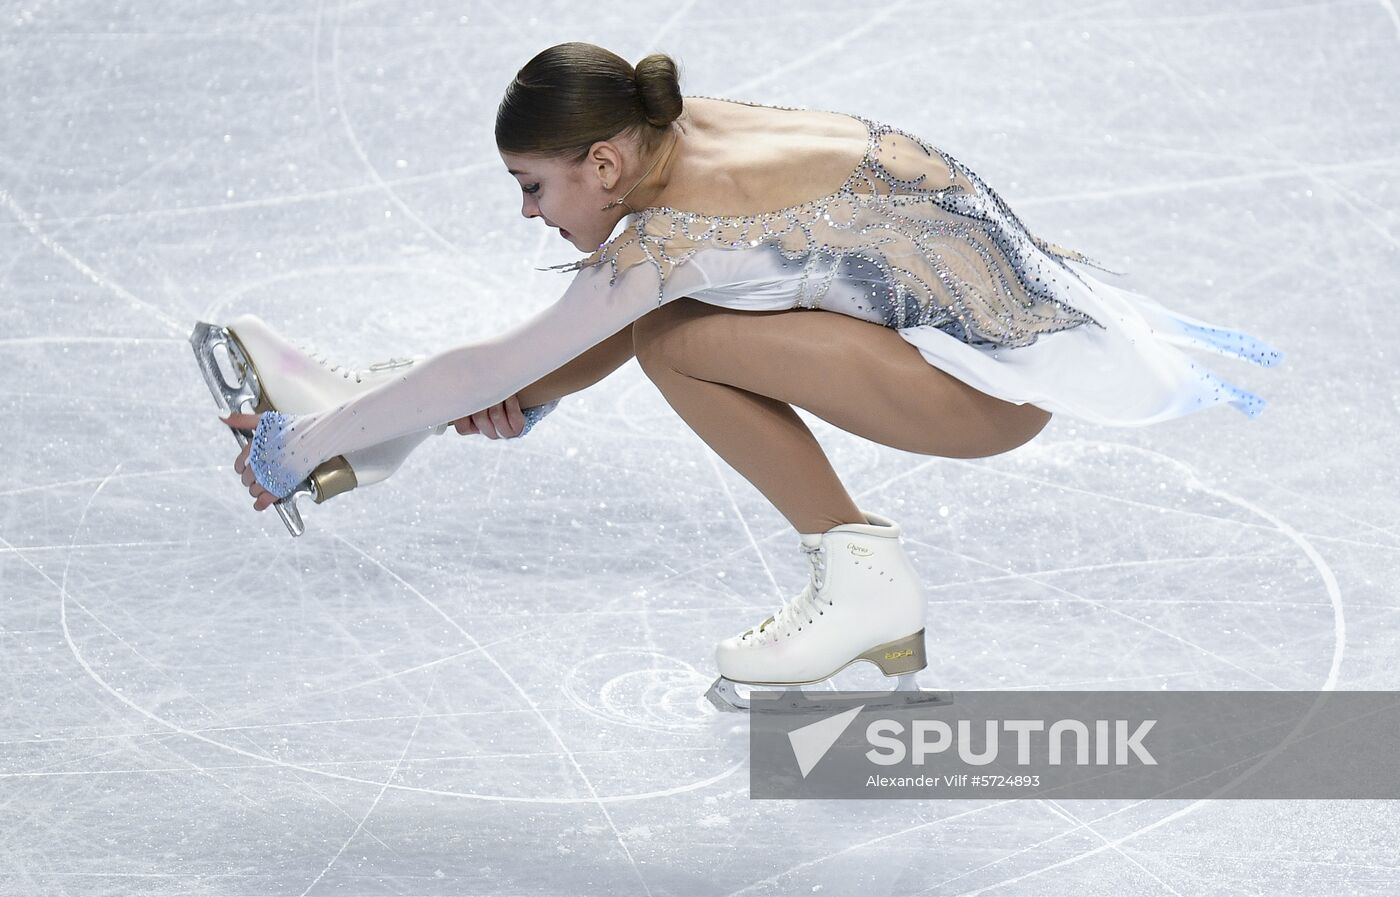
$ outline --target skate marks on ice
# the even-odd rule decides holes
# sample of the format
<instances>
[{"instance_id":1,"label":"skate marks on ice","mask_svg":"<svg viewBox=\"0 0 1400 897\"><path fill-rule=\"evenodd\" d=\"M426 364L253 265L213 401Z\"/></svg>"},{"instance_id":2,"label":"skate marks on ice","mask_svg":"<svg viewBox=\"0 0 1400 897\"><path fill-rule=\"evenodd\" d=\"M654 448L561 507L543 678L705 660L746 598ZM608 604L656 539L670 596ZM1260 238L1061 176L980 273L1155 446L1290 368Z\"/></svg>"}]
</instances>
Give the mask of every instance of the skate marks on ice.
<instances>
[{"instance_id":1,"label":"skate marks on ice","mask_svg":"<svg viewBox=\"0 0 1400 897\"><path fill-rule=\"evenodd\" d=\"M687 693L686 682L698 679L694 667L679 663L646 648L618 649L586 657L575 665L566 677L573 701L580 701L594 708L602 718L661 731L700 725L687 717L692 699L701 693L707 677L699 676L695 691ZM1126 452L1153 459L1181 474L1178 486L1189 483L1192 489L1218 496L1246 512L1237 519L1201 513L1197 502L1190 511L1119 494L1091 492L1074 486L1064 487L1116 503L1127 503L1145 513L1175 521L1182 514L1195 515L1228 525L1241 525L1263 533L1284 533L1309 556L1316 555L1309 537L1278 523L1268 511L1241 500L1239 496L1200 481L1190 468L1160 453L1106 443L1101 446L1111 453ZM438 788L408 786L398 781L386 786L381 778L339 775L321 768L293 763L257 750L247 750L211 739L196 726L182 728L168 720L166 711L151 712L128 700L124 703L174 732L191 735L219 747L262 762L330 778L356 782L377 792L380 788L490 800L523 800L529 802L565 802L518 795L488 795ZM1017 869L1018 881L1040 872L1072 864L1108 850L1120 852L1120 845L1136 836L1153 831L1201 808L1201 801L1172 812L1168 804L1134 810L1134 823L1142 822L1133 831L1106 836L1104 843L1071 857L1061 857L1037 870ZM1098 838L1093 820L1051 837L1031 842L995 862L987 864L987 868L1013 870L1014 858L1048 847L1064 846L1066 838L1085 835L1085 827ZM1339 623L1334 632L1332 669L1336 669L1345 647L1340 589L1321 555L1313 558L1328 587L1328 595ZM105 679L113 679L100 662L87 666L78 648L89 648L94 637L99 644L110 638L99 631L75 632L70 648L92 678L111 694ZM1054 485L1041 466L1026 459L997 470L994 475L979 472L979 476L1013 475L1023 482L1034 480ZM1049 446L1046 451L1065 460L1079 462L1082 454L1100 452L1100 444ZM603 794L601 801L608 803L666 794L658 791L624 796ZM673 791L693 790L721 780L737 769L732 769ZM100 496L94 493L93 501L101 503L110 500L111 477L103 480ZM66 608L70 599L65 582L60 597ZM639 703L648 698L655 704L632 703L628 695L635 692ZM1168 815L1155 819L1137 819L1158 811ZM583 796L571 802L590 803L591 799ZM121 686L124 695L133 694L128 686ZM636 712L641 707L646 711L639 721ZM654 685L646 681L649 676L660 681ZM157 707L148 700L142 701L149 708ZM1056 571L1040 571L1039 577ZM82 610L97 619L86 606ZM83 534L75 530L74 541ZM1160 472L1155 468L1148 468L1149 473ZM78 522L81 530L86 517ZM1148 477L1155 484L1158 477Z\"/></svg>"},{"instance_id":2,"label":"skate marks on ice","mask_svg":"<svg viewBox=\"0 0 1400 897\"><path fill-rule=\"evenodd\" d=\"M268 639L258 622L196 601L169 602L169 622L156 617L163 602L131 575L137 565L171 571L209 564L213 531L252 551L290 541L277 522L232 510L218 469L165 464L106 478L80 533L70 531L89 494L111 467L85 459L29 466L7 492L43 514L32 516L17 501L8 542L0 541L15 570L35 579L6 578L16 600L1 627L15 698L10 708L12 809L20 812L3 855L19 873L0 890L121 894L191 892L312 894L375 886L388 893L456 893L478 860L534 867L533 885L583 894L642 890L561 755L551 761L572 798L566 813L509 799L535 799L528 751L558 751L541 737L502 759L493 775L454 781L424 762L433 739L453 720L427 716L391 786L427 680L420 666L454 679L480 655L464 641L436 635L444 627L403 591L359 620L312 594L297 608L317 619ZM343 321L335 332L353 355L385 321L408 343L443 345L433 330L443 320L464 338L518 312L521 283L500 273L497 251L524 257L564 251L520 222L514 208L494 217L488 205L509 192L492 184L488 126L481 129L486 165L454 167L469 158L446 144L462 139L441 126L444 110L474 106L464 119L486 122L497 95L472 89L453 95L435 86L490 80L550 42L512 22L487 57L467 52L483 34L478 11L458 38L441 17L435 25L383 15L387 7L315 4L300 14L211 22L208 9L169 22L156 7L130 17L83 5L24 4L41 28L17 26L9 44L18 77L7 159L21 209L10 228L34 248L12 253L12 283L20 287L16 337L58 343L100 330L52 316L69 284L110 333L168 334L172 358L184 348L189 319L273 309L299 333L323 324L312 307L323 296L341 296L357 321L369 295L403 303L392 315L371 313L363 327ZM1207 421L1153 432L1151 444L1180 445L1221 435L1236 449L1211 468L1245 470L1279 461L1283 480L1309 492L1285 498L1279 485L1233 484L1222 476L1205 487L1226 486L1258 507L1208 496L1169 465L1124 446L1052 446L1065 468L1010 457L972 463L934 462L893 487L877 485L905 465L897 455L834 436L833 462L875 498L909 495L913 541L930 576L930 608L950 622L945 635L930 637L928 684L936 687L1249 687L1262 680L1313 688L1334 681L1345 649L1348 677L1339 688L1389 683L1378 649L1394 637L1369 621L1360 576L1383 580L1389 551L1381 538L1386 515L1338 488L1363 473L1366 451L1333 459L1305 478L1306 462ZM972 68L950 85L955 118L981 143L987 168L1007 157L1026 172L1002 191L1014 206L1099 234L1101 214L1132 220L1181 212L1189 229L1223 235L1177 267L1158 255L1164 289L1191 289L1195 308L1235 307L1242 327L1261 308L1306 321L1309 297L1347 268L1358 273L1336 302L1349 331L1379 344L1392 325L1367 293L1394 279L1353 202L1373 181L1344 160L1383 154L1395 128L1348 127L1347 112L1377 106L1379 122L1393 95L1365 75L1395 45L1392 3L1161 15L1145 4L1039 16L1033 7L965 22L973 40L1045 68L1073 102L1046 122L1035 116L1011 129L999 118L1006 108L1033 108L1039 92L1012 91L1003 109L957 90L984 79L972 55ZM1222 803L755 806L743 799L743 771L722 777L739 754L722 749L690 774L676 776L678 756L660 742L704 739L708 709L693 707L714 673L703 649L758 603L770 604L762 568L704 621L624 638L581 613L577 637L554 649L548 674L525 676L505 649L515 633L476 626L467 609L400 571L494 653L540 704L593 778L655 893L1224 893L1272 860L1329 893L1378 893L1393 873L1361 827L1354 842L1325 843L1334 821L1359 818L1357 808L1257 808L1255 821ZM914 79L937 69L926 40L901 40L851 78L849 66L813 67L828 42L871 20L832 7L742 22L759 44L757 68L735 69L732 57L705 58L726 46L731 23L683 10L616 23L640 47L660 22L681 21L685 45L677 48L701 71L728 72L734 97L862 112L861 103L906 110L930 138L950 137L945 117L912 88L906 96L884 74ZM671 460L693 457L692 436L672 422L644 379L626 393L627 371L591 399L606 415L574 414L576 438L608 445L622 473L650 474L627 450L638 444ZM1360 88L1335 81L1333 63L1299 52L1291 66L1343 99L1260 134L1258 110L1289 83L1276 52L1318 40L1351 50L1346 78ZM243 870L260 847L256 818L240 823L240 808L283 799L285 841L297 855L276 889ZM619 760L578 748L584 729L606 729L652 741L654 754L637 754L634 784L610 778ZM1313 374L1315 391L1298 377L1300 399L1360 385L1373 400L1380 369L1358 353ZM497 819L510 847L441 859L460 844L434 818ZM72 441L82 438L69 408L40 398L57 380L40 377L12 387L38 417L28 419ZM466 691L445 709L463 713L462 731L530 719L528 705L509 691L503 715ZM558 502L577 482L600 483L544 433L525 453L558 454L556 471L538 484ZM1308 198L1249 183L1272 159L1310 159ZM589 840L567 860L515 840L539 837L541 819L588 827ZM160 516L161 526L132 527L151 510L140 488L176 483L193 524ZM45 769L21 755L28 738L79 736L91 750ZM180 638L219 636L247 651L246 666L204 660L177 646ZM1321 219L1338 233L1336 266L1291 261ZM609 795L684 782L709 825L676 812L692 805ZM660 540L663 561L714 560L737 544L731 531L705 528L705 552L685 554ZM1219 187L1220 207L1258 213L1257 227L1235 234L1213 203L1188 204L1201 186ZM198 866L165 852L162 835L208 832ZM1128 229L1116 250L1147 258L1162 249L1160 228ZM168 801L172 822L145 830L122 821L148 801ZM663 496L648 510L669 522L690 519L695 505ZM250 91L217 90L206 104L203 77L254 76ZM23 633L67 614L52 653ZM1355 527L1328 527L1307 518L1311 508L1355 512ZM377 544L413 544L416 524L397 516ZM973 516L985 489L1026 513ZM1256 76L1229 83L1216 60L1245 61ZM437 496L411 487L415 474L399 480L408 500L427 511ZM1087 133L1073 116L1133 110ZM1225 53L1211 35L1245 33L1249 52ZM732 510L751 521L769 512L744 491ZM1057 182L1058 148L1089 153ZM303 702L299 678L345 696ZM166 366L141 359L124 367L144 383ZM799 97L768 71L809 73ZM1129 489L1101 488L1100 459L1112 465ZM1024 140L1044 126L1047 154L1020 153ZM98 94L82 91L74 73L107 75ZM263 791L281 782L304 782L306 798ZM675 826L663 847L633 829ZM538 276L526 283L542 303L557 286ZM1160 115L1132 101L1142 88L1161 102ZM318 650L303 650L305 636L322 627L328 639ZM1220 270L1237 293L1198 284ZM972 638L1000 639L987 656L965 646ZM611 573L590 570L597 592L613 588ZM756 543L779 559L786 534ZM237 157L211 144L232 129ZM359 563L345 552L327 552L314 562ZM87 720L63 705L110 707ZM1043 537L1023 525L1034 518L1063 537ZM783 55L794 35L816 54ZM478 681L506 694L510 686L489 672ZM1303 418L1298 401L1275 404L1274 411ZM784 574L771 590L787 594L797 580ZM281 163L296 161L301 173L278 177ZM1034 635L1009 633L1006 623L1025 622ZM149 768L188 764L201 775ZM94 873L114 869L129 877L102 881ZM345 661L339 670L320 662L334 652ZM152 96L165 115L144 119ZM941 503L954 505L951 521L936 516ZM152 144L116 152L136 136ZM281 676L258 653L292 669ZM199 162L159 166L162 156ZM59 272L57 283L40 283L39 273ZM1297 533L1269 519L1272 513L1298 527ZM352 735L378 751L356 752Z\"/></svg>"},{"instance_id":3,"label":"skate marks on ice","mask_svg":"<svg viewBox=\"0 0 1400 897\"><path fill-rule=\"evenodd\" d=\"M1023 446L1014 456L978 460L931 459L859 494L861 501L914 475L931 479L936 494L925 532L904 537L920 550L919 566L943 571L927 581L932 616L942 606L947 625L958 626L966 610L995 605L1057 613L1064 599L1093 611L1077 621L1114 632L1106 616L1124 621L1128 634L1144 631L1171 653L1154 655L1139 645L1133 656L1153 659L1153 665L1182 664L1155 671L1138 663L1141 675L1069 680L1050 668L1042 678L960 682L966 688L1055 688L1083 682L1147 682L1150 688L1189 675L1208 677L1179 687L1241 687L1241 675L1254 687L1328 690L1337 687L1347 644L1346 613L1337 577L1315 540L1385 547L1296 528L1256 501L1205 479L1187 463L1162 452L1121 443L1083 439L1077 441ZM1007 508L1029 496L1051 503L1070 538L1022 542L1000 534L1020 531L1006 525ZM1219 577L1220 565L1246 561L1259 570L1257 588L1294 592L1293 600L1240 600L1237 589ZM1307 653L1327 663L1326 673L1280 659L1266 642L1294 643L1322 635L1320 615L1330 619L1330 643ZM956 640L940 645L941 628L929 625L929 674L940 688L948 671L939 654ZM1247 645L1218 636L1262 626ZM999 665L1017 646L1013 639L1002 654L978 662L984 669ZM1027 628L1025 648L1043 650L1046 637ZM1092 486L1074 482L1075 471L1092 471ZM1063 623L1027 615L1028 627ZM1221 668L1213 671L1191 662L1204 657ZM942 478L929 471L934 465L944 467ZM1074 586L1077 577L1093 589Z\"/></svg>"},{"instance_id":4,"label":"skate marks on ice","mask_svg":"<svg viewBox=\"0 0 1400 897\"><path fill-rule=\"evenodd\" d=\"M0 188L0 204L9 210L19 224L47 249L72 266L91 282L119 297L144 317L153 318L160 323L171 337L178 337L186 326L172 317L164 310L142 299L113 280L100 273L51 237L41 226L39 222L17 203L7 190Z\"/></svg>"},{"instance_id":5,"label":"skate marks on ice","mask_svg":"<svg viewBox=\"0 0 1400 897\"><path fill-rule=\"evenodd\" d=\"M957 464L986 476L1001 477L1112 503L1132 514L1160 518L1177 527L1183 519L1285 537L1315 571L1326 595L1318 609L1328 609L1332 615L1331 651L1323 679L1280 685L1250 669L1246 658L1229 658L1183 633L1171 632L1128 610L1110 606L1049 581L1054 575L1109 566L1104 564L1045 568L1028 574L1001 566L1002 575L957 583L955 591L995 580L1019 579L1052 589L1073 601L1082 602L1174 642L1214 662L1273 687L1336 689L1346 646L1346 624L1342 594L1334 572L1313 541L1312 534L1300 531L1260 504L1205 480L1186 463L1161 452L1125 444L1084 439L1062 444L1029 446L1021 454L993 465L939 458L926 464ZM1188 802L1134 801L1091 817L1074 813L1054 801L1036 801L1072 827L1032 842L1012 852L927 885L932 892L977 880L976 876L1070 839L1088 837L1097 843L1064 857L1062 849L1054 860L966 890L948 890L962 897L989 892L1111 852L1165 886L1122 847L1130 841L1176 822L1211 805L1207 799ZM1048 476L1067 465L1078 466L1107 456L1129 464L1147 483L1160 484L1167 494L1141 498L1119 490L1086 489ZM801 872L816 870L853 850L919 833L960 816L989 811L1013 802L999 802L969 812L901 828L851 848L802 862L730 893L734 896L761 892ZM1181 507L1171 507L1172 498L1193 493L1219 502L1192 501ZM1198 509L1205 504L1237 508L1239 515L1215 514ZM1202 598L1166 597L1163 603L1190 606L1202 603ZM1049 679L1017 686L1025 688L1049 688L1063 685ZM937 649L930 644L930 670L937 670ZM993 561L966 557L978 565L996 566ZM953 553L947 546L929 545L936 551ZM890 481L860 495L890 487ZM1133 827L1122 832L1126 818ZM1035 461L1048 461L1051 471ZM1114 834L1099 830L1106 825Z\"/></svg>"},{"instance_id":6,"label":"skate marks on ice","mask_svg":"<svg viewBox=\"0 0 1400 897\"><path fill-rule=\"evenodd\" d=\"M707 727L714 715L703 697L709 680L706 674L687 663L654 650L643 648L625 648L593 655L580 661L568 670L563 681L564 693L576 708L605 722L660 732L670 732Z\"/></svg>"},{"instance_id":7,"label":"skate marks on ice","mask_svg":"<svg viewBox=\"0 0 1400 897\"><path fill-rule=\"evenodd\" d=\"M496 793L424 786L341 773L315 764L296 762L259 749L258 743L249 741L250 749L204 734L208 731L228 728L185 724L149 706L150 702L134 700L128 693L131 689L113 684L113 679L123 677L124 670L114 669L115 677L107 675L84 651L95 643L113 639L126 653L143 657L131 643L104 623L101 617L69 588L68 579L73 558L70 550L58 581L17 552L58 594L59 629L69 652L88 678L109 695L145 719L172 733L256 762L255 768L276 768L380 790L483 801L549 805L622 803L668 797L711 787L742 770L742 760L697 779L662 788L622 793L598 793L585 778L590 795L565 797ZM117 473L116 469L98 484L78 518L70 542L75 547L90 509L101 490ZM91 620L99 633L95 638L76 626L70 605ZM446 618L445 612L409 584L403 583L407 590ZM214 719L219 715L193 694L193 704ZM560 755L571 760L574 755L560 739ZM535 702L527 699L532 714L544 718ZM187 761L196 771L204 768L191 759ZM486 646L475 646L489 658ZM0 538L7 551L15 548ZM354 551L364 551L346 541ZM390 759L389 766L403 761ZM383 567L376 559L370 562Z\"/></svg>"},{"instance_id":8,"label":"skate marks on ice","mask_svg":"<svg viewBox=\"0 0 1400 897\"><path fill-rule=\"evenodd\" d=\"M1267 509L1234 492L1203 481L1189 465L1163 453L1131 445L1085 439L1069 443L1029 446L1009 466L1016 467L1036 454L1060 462L1076 462L1086 455L1120 454L1159 465L1176 475L1176 486L1220 499L1246 512L1241 519L1218 517L1127 497L1114 492L1090 491L1026 473L952 459L939 459L925 463L950 463L1090 496L1097 499L1129 505L1146 512L1192 515L1278 533L1293 543L1319 575L1333 619L1332 646L1327 672L1322 681L1272 687L1314 688L1321 691L1336 690L1346 646L1344 603L1335 573L1309 537ZM947 891L957 897L972 897L1021 883L1051 871L1069 867L1110 851L1170 892L1172 888L1123 850L1124 843L1172 824L1215 803L1208 798L1188 802L1149 800L1126 802L1106 813L1087 819L1069 811L1063 803L1050 800L1034 801L1073 826L940 881L925 883L924 892L942 892L945 888L1069 838L1088 836L1099 843L1072 854L966 890ZM730 893L728 897L762 892L799 872L818 869L844 855L879 843L910 836L947 822L1005 807L1014 812L1027 802L999 801L971 810L905 827L833 853L799 863ZM1190 646L1231 668L1260 677L1203 646L1193 644L1116 609L1103 608ZM1110 837L1095 826L1112 824L1126 814L1149 818L1124 833ZM1051 586L1074 600L1104 606L1078 593ZM1033 574L1038 585L1048 585L1039 578L1062 571L1048 568ZM1059 683L1047 682L1017 686L1026 688L1056 688ZM936 668L936 648L930 643L930 669ZM1028 578L1005 567L1006 577Z\"/></svg>"},{"instance_id":9,"label":"skate marks on ice","mask_svg":"<svg viewBox=\"0 0 1400 897\"><path fill-rule=\"evenodd\" d=\"M184 734L210 744L218 744L194 732L175 725L127 699L121 692L99 676L78 649L68 622L67 607L69 598L67 584L73 554L71 547L76 542L94 500L109 480L105 478L92 493L79 516L70 539L70 549L65 558L62 580L58 585L60 596L60 622L64 640L73 656L88 676L110 695L150 719ZM555 729L504 668L482 647L483 652L510 683L531 706L569 760L589 793L588 798L579 798L596 806L629 862L638 882L649 895L650 890L630 849L592 783ZM394 780L422 723L424 710L420 709L413 730L388 775L379 784L373 800L351 834L301 894L306 895L328 872L364 825L388 789L395 786ZM399 580L416 595L435 609L477 647L481 644L427 598L407 583ZM311 768L265 756L271 764L306 772L315 772ZM246 756L257 757L254 753L229 745L220 745ZM79 604L80 608L97 623L101 622L91 611ZM140 656L133 647L117 636L126 648ZM368 558L389 573L393 575L382 563ZM213 712L202 702L198 702L205 712ZM371 780L359 779L363 784L374 784Z\"/></svg>"},{"instance_id":10,"label":"skate marks on ice","mask_svg":"<svg viewBox=\"0 0 1400 897\"><path fill-rule=\"evenodd\" d=\"M336 114L340 121L348 143L376 187L380 189L383 195L424 234L429 237L458 261L472 261L471 255L442 233L404 200L391 184L386 181L368 155L357 133L348 110L341 72L341 38L345 7L344 2L336 4L331 35L330 68ZM316 40L312 49L312 73L315 92L319 97L322 57L319 36L325 11L325 0L318 0L315 13ZM322 110L318 104L318 116Z\"/></svg>"},{"instance_id":11,"label":"skate marks on ice","mask_svg":"<svg viewBox=\"0 0 1400 897\"><path fill-rule=\"evenodd\" d=\"M703 724L698 716L689 715L707 680L695 668L643 647L604 652L584 658L568 671L565 688L572 703L585 706L602 719L659 731L684 729ZM1103 843L1030 870L1022 868L999 884L985 884L967 893L977 893L1088 859L1107 850L1121 855L1123 844L1201 809L1205 802L1198 801L1173 810L1169 803L1154 807L1127 806L1018 848L1015 852L950 878L944 885L976 880L976 873L992 869L1014 869L1004 865L1088 832ZM1341 596L1335 577L1306 534L1297 532L1257 505L1202 481L1188 466L1157 452L1107 443L1047 447L1047 452L1073 462L1083 454L1104 451L1145 456L1180 473L1179 484L1216 496L1247 512L1241 520L1205 515L1216 521L1284 534L1314 562L1325 583L1337 622L1327 686L1335 684L1335 672L1345 649ZM377 791L381 788L488 800L591 803L588 797L561 801L514 795L487 795L385 782L381 779L337 774L218 741L148 710L109 686L101 670L87 664L78 646L88 640L74 640L65 619L65 633L75 658L101 687L139 713L171 730L261 762L314 775L354 782ZM1092 498L1128 504L1153 515L1202 514L1197 510L1182 510L1115 493L1093 493ZM1100 834L1094 826L1119 819L1131 812L1135 818L1153 811L1167 814L1155 819L1134 819L1135 829L1111 836ZM1037 464L1018 463L989 475L1047 482ZM717 782L738 770L731 769L671 791L692 790ZM631 795L601 795L600 801L634 800L668 793L658 791ZM61 612L66 613L70 598L65 583L60 585ZM924 831L937 820L908 828L909 833ZM819 866L825 860L810 860L802 867ZM98 491L109 484L105 478ZM1070 485L1070 490L1088 492Z\"/></svg>"}]
</instances>

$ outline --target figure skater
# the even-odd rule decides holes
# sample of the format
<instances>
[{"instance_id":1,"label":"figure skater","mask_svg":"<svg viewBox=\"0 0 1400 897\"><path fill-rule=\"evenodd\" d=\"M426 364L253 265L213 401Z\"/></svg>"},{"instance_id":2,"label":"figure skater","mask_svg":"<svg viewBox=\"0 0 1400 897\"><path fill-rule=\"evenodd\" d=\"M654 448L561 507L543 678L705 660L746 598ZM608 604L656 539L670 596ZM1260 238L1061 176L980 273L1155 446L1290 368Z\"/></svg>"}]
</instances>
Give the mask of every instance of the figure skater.
<instances>
[{"instance_id":1,"label":"figure skater","mask_svg":"<svg viewBox=\"0 0 1400 897\"><path fill-rule=\"evenodd\" d=\"M553 269L576 272L560 300L508 332L424 358L396 359L337 391L296 394L297 383L313 383L304 353L281 351L281 374L269 370L285 342L250 315L228 326L288 398L257 414L231 414L224 422L251 437L234 462L259 511L290 495L328 461L380 478L432 431L518 437L567 395L599 381L632 357L689 427L772 503L794 528L812 566L806 588L765 620L717 645L718 684L794 685L823 681L857 660L868 660L906 686L924 665L925 596L894 519L857 507L795 406L851 433L903 451L953 458L981 458L1010 451L1037 436L1056 413L1107 425L1141 426L1227 403L1253 417L1264 400L1224 381L1181 350L1190 346L1272 367L1280 352L1247 334L1188 317L1087 273L1099 264L1031 234L994 190L950 154L914 135L863 116L682 95L674 59L653 53L633 67L612 51L574 41L539 52L515 76L498 108L494 136L506 170L519 182L523 216L540 221L587 256Z\"/></svg>"}]
</instances>

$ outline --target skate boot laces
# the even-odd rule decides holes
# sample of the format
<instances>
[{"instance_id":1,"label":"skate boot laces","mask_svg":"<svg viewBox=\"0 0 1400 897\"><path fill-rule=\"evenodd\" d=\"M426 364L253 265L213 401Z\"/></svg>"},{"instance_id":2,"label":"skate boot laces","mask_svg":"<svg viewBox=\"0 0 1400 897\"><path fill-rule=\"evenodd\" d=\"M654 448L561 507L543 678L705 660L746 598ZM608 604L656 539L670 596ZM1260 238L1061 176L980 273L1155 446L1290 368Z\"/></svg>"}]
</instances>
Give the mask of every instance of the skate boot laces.
<instances>
[{"instance_id":1,"label":"skate boot laces","mask_svg":"<svg viewBox=\"0 0 1400 897\"><path fill-rule=\"evenodd\" d=\"M332 373L338 373L345 379L360 383L366 373L386 370L413 364L413 359L395 357L369 365L365 370L348 368L339 363L331 363L327 354L303 342L295 344L298 349L326 368Z\"/></svg>"},{"instance_id":2,"label":"skate boot laces","mask_svg":"<svg viewBox=\"0 0 1400 897\"><path fill-rule=\"evenodd\" d=\"M809 581L800 594L783 605L780 610L754 630L746 631L744 638L751 638L761 645L771 638L790 637L794 632L812 624L825 613L823 608L832 606L833 602L822 594L826 584L826 558L824 545L812 546L800 545L810 562Z\"/></svg>"}]
</instances>

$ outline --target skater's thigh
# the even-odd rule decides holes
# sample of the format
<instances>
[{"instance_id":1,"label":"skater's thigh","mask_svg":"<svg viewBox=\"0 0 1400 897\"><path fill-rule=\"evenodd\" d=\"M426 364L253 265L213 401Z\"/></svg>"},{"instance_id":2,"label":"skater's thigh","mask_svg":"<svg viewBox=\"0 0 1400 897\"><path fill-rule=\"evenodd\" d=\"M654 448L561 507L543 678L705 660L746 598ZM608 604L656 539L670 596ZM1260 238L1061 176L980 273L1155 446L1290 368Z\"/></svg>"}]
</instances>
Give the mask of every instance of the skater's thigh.
<instances>
[{"instance_id":1,"label":"skater's thigh","mask_svg":"<svg viewBox=\"0 0 1400 897\"><path fill-rule=\"evenodd\" d=\"M694 378L732 385L798 406L846 431L901 450L950 457L982 457L1007 451L1033 438L1050 421L1051 413L1030 404L1020 405L990 396L932 365L893 329L837 312L804 309L761 312L729 309L684 297L646 314L633 325L635 348L644 367L657 361Z\"/></svg>"}]
</instances>

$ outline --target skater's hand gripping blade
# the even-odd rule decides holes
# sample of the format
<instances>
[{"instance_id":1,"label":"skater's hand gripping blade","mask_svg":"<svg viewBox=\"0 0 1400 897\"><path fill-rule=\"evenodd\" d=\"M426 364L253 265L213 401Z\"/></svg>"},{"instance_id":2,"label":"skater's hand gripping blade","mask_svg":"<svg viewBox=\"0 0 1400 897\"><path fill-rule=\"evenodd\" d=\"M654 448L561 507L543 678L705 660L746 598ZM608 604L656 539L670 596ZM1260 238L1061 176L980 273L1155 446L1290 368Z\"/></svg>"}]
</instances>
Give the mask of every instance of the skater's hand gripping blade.
<instances>
[{"instance_id":1,"label":"skater's hand gripping blade","mask_svg":"<svg viewBox=\"0 0 1400 897\"><path fill-rule=\"evenodd\" d=\"M912 673L900 675L896 689L886 692L847 691L823 693L805 693L798 684L752 687L746 695L739 689L742 684L719 676L707 691L706 697L719 711L728 712L826 713L849 710L857 699L869 709L896 709L953 704L952 692L919 689ZM772 693L774 697L762 696L756 701L750 699L756 691Z\"/></svg>"},{"instance_id":2,"label":"skater's hand gripping blade","mask_svg":"<svg viewBox=\"0 0 1400 897\"><path fill-rule=\"evenodd\" d=\"M299 513L294 503L297 496L305 494L315 495L313 481L305 480L281 499L265 488L257 478L248 460L252 447L249 434L254 436L259 420L259 414L246 413L231 415L223 420L239 437L242 449L234 460L233 468L250 494L256 499L254 509L258 511L266 510L270 506L287 510L283 518L293 536L300 535L303 530Z\"/></svg>"},{"instance_id":3,"label":"skater's hand gripping blade","mask_svg":"<svg viewBox=\"0 0 1400 897\"><path fill-rule=\"evenodd\" d=\"M273 411L263 400L262 390L253 366L235 337L224 327L197 321L189 339L202 375L223 416L258 412L260 404ZM276 501L273 506L291 535L296 538L305 531L296 500L301 495L311 495L315 500L317 491L309 476L291 493ZM251 439L252 430L230 427L240 447L246 447Z\"/></svg>"}]
</instances>

